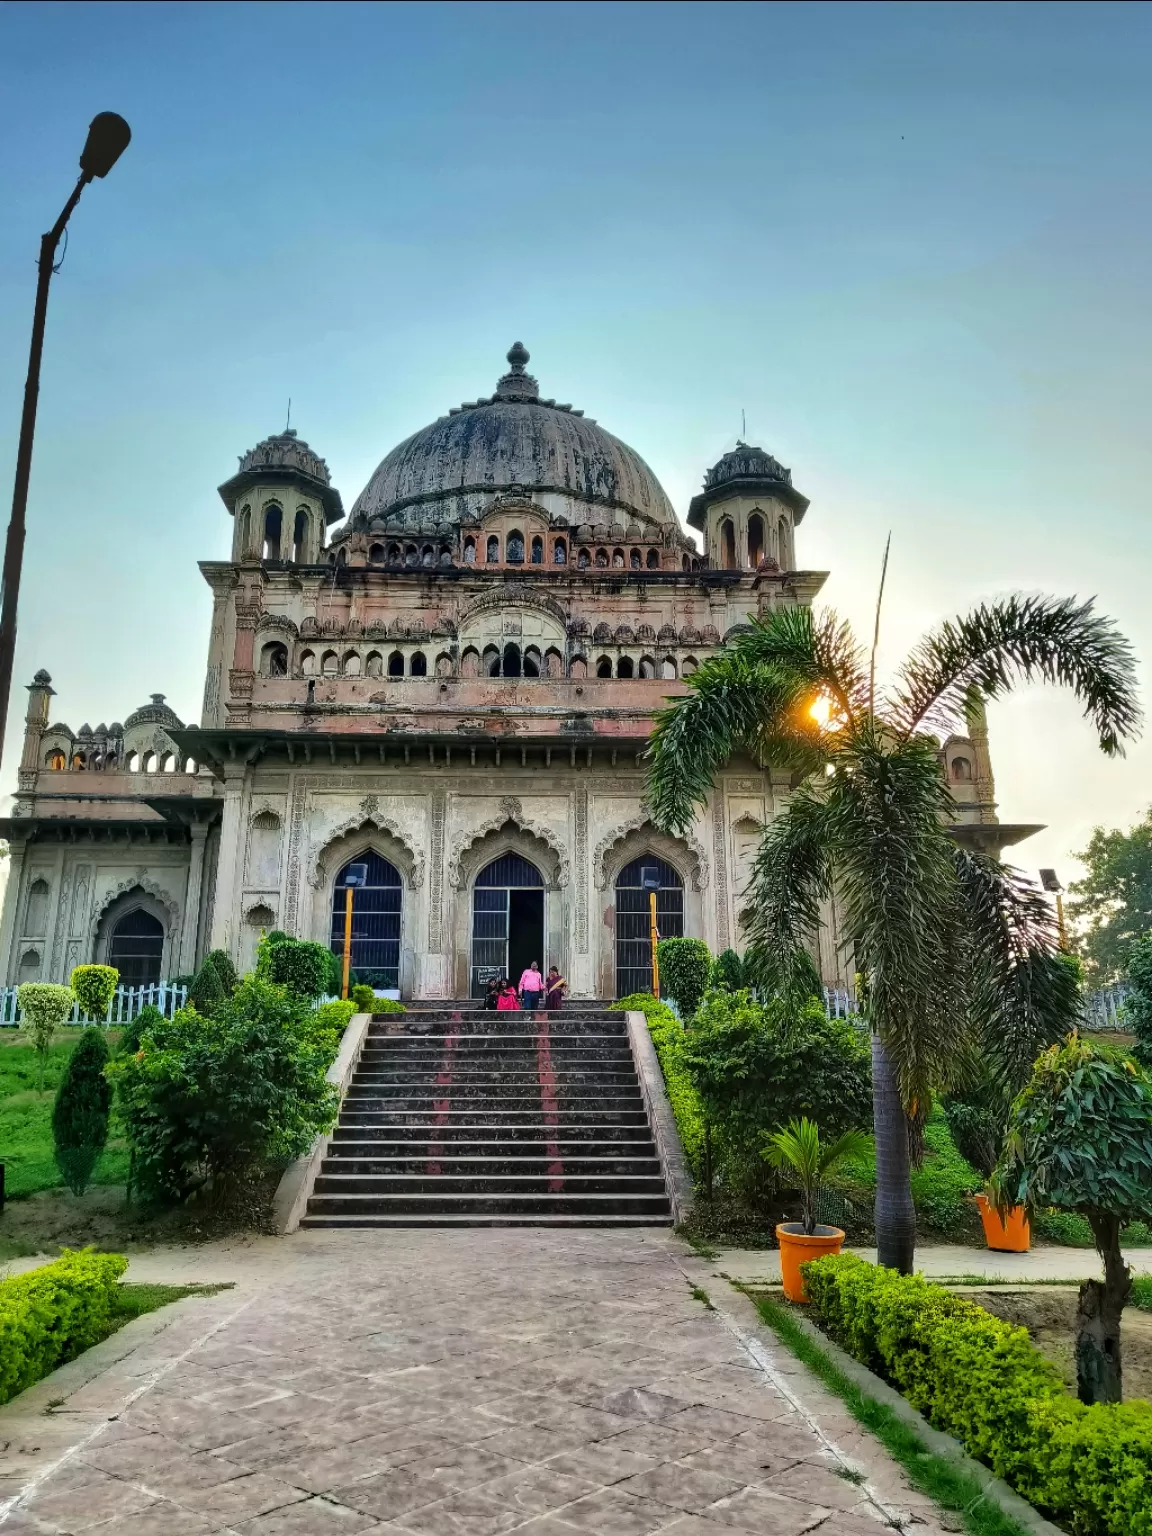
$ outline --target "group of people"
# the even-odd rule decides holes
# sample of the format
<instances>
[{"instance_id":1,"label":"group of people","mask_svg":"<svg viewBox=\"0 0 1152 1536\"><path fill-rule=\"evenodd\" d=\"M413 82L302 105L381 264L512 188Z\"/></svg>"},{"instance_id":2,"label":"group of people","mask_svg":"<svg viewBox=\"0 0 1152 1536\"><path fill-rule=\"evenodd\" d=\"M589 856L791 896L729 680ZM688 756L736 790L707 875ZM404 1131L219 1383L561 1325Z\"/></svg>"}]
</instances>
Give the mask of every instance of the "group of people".
<instances>
[{"instance_id":1,"label":"group of people","mask_svg":"<svg viewBox=\"0 0 1152 1536\"><path fill-rule=\"evenodd\" d=\"M533 961L523 972L517 988L507 977L495 978L488 982L484 998L485 1010L535 1012L541 1005L542 995L544 1009L559 1010L568 985L556 966L550 967L547 978L543 976L538 962Z\"/></svg>"}]
</instances>

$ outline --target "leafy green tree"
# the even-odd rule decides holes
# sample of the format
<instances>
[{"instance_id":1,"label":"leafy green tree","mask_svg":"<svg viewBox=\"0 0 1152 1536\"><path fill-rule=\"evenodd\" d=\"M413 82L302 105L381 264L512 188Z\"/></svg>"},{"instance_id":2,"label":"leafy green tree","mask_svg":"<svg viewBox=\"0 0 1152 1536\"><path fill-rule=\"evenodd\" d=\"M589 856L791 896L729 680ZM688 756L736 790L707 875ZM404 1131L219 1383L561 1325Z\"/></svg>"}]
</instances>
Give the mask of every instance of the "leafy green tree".
<instances>
[{"instance_id":1,"label":"leafy green tree","mask_svg":"<svg viewBox=\"0 0 1152 1536\"><path fill-rule=\"evenodd\" d=\"M948 831L958 812L941 770L939 736L964 729L966 716L1020 681L1063 682L1077 693L1107 755L1117 754L1139 725L1131 649L1109 621L1071 600L1011 598L945 623L917 644L890 691L878 698L872 665L847 626L830 613L817 619L807 607L784 608L751 625L688 679L689 693L661 713L652 742L648 800L655 823L673 832L685 832L724 763L743 753L760 765L786 765L803 778L780 815L767 825L754 868L745 923L759 984L790 994L808 987L821 903L836 890L844 911L871 1023L877 1172L876 1223L880 1262L907 1273L913 1266L915 1239L907 1116L923 1111L934 1088L946 1079L962 1041L975 1034L1013 1070L1065 1030L1076 1009L1072 979L1057 962L1058 938L1053 914L1039 891L1015 872L958 844Z\"/></svg>"},{"instance_id":2,"label":"leafy green tree","mask_svg":"<svg viewBox=\"0 0 1152 1536\"><path fill-rule=\"evenodd\" d=\"M103 1022L107 1017L119 980L119 972L115 967L100 965L83 965L73 969L69 982L82 1012L95 1022Z\"/></svg>"},{"instance_id":3,"label":"leafy green tree","mask_svg":"<svg viewBox=\"0 0 1152 1536\"><path fill-rule=\"evenodd\" d=\"M331 983L332 963L337 958L325 945L315 942L288 939L274 946L269 952L269 970L272 981L288 988L300 997L313 999L333 990ZM339 992L341 984L337 983L335 991Z\"/></svg>"},{"instance_id":4,"label":"leafy green tree","mask_svg":"<svg viewBox=\"0 0 1152 1536\"><path fill-rule=\"evenodd\" d=\"M193 1008L203 1017L210 1017L225 999L225 993L217 967L206 958L201 964L189 988L187 1002Z\"/></svg>"},{"instance_id":5,"label":"leafy green tree","mask_svg":"<svg viewBox=\"0 0 1152 1536\"><path fill-rule=\"evenodd\" d=\"M804 1234L813 1235L817 1229L816 1201L819 1191L839 1163L862 1155L871 1147L871 1138L860 1129L847 1129L830 1143L823 1143L818 1125L805 1117L790 1120L787 1127L770 1134L765 1154L774 1167L795 1177L800 1191Z\"/></svg>"},{"instance_id":6,"label":"leafy green tree","mask_svg":"<svg viewBox=\"0 0 1152 1536\"><path fill-rule=\"evenodd\" d=\"M77 1197L84 1193L107 1139L112 1090L104 1072L109 1060L108 1046L103 1027L93 1026L85 1029L70 1056L58 1088L53 1109L52 1125L56 1163L67 1186Z\"/></svg>"},{"instance_id":7,"label":"leafy green tree","mask_svg":"<svg viewBox=\"0 0 1152 1536\"><path fill-rule=\"evenodd\" d=\"M1126 1013L1136 1038L1134 1054L1143 1067L1152 1071L1152 932L1132 943L1127 952L1126 967L1129 986L1125 1002Z\"/></svg>"},{"instance_id":8,"label":"leafy green tree","mask_svg":"<svg viewBox=\"0 0 1152 1536\"><path fill-rule=\"evenodd\" d=\"M658 940L657 949L661 992L675 1001L682 1017L688 1020L696 1010L707 986L713 958L704 940L679 937Z\"/></svg>"},{"instance_id":9,"label":"leafy green tree","mask_svg":"<svg viewBox=\"0 0 1152 1536\"><path fill-rule=\"evenodd\" d=\"M38 1091L43 1091L46 1064L55 1030L66 1021L77 999L71 989L57 984L29 982L19 985L17 996L22 1018L22 1025L38 1055Z\"/></svg>"},{"instance_id":10,"label":"leafy green tree","mask_svg":"<svg viewBox=\"0 0 1152 1536\"><path fill-rule=\"evenodd\" d=\"M337 1104L336 1089L325 1080L338 1036L314 1016L309 1001L251 975L207 1018L186 1007L170 1019L152 1023L135 1054L117 1057L107 1068L116 1088L119 1111L135 1154L137 1187L153 1202L181 1200L202 1189L217 1202L256 1165L298 1157L333 1120Z\"/></svg>"},{"instance_id":11,"label":"leafy green tree","mask_svg":"<svg viewBox=\"0 0 1152 1536\"><path fill-rule=\"evenodd\" d=\"M1094 982L1105 983L1116 979L1124 972L1129 946L1136 939L1152 930L1152 807L1141 821L1126 831L1096 827L1086 849L1078 855L1085 867L1084 877L1069 887L1068 915L1081 929L1080 945L1092 968Z\"/></svg>"},{"instance_id":12,"label":"leafy green tree","mask_svg":"<svg viewBox=\"0 0 1152 1536\"><path fill-rule=\"evenodd\" d=\"M745 976L745 967L741 957L734 949L728 948L714 959L708 985L713 988L720 988L732 992L738 991L748 986L750 978Z\"/></svg>"},{"instance_id":13,"label":"leafy green tree","mask_svg":"<svg viewBox=\"0 0 1152 1536\"><path fill-rule=\"evenodd\" d=\"M1127 1221L1152 1219L1152 1079L1130 1057L1074 1036L1062 1045L1054 1045L1038 1060L1031 1080L1013 1106L1005 1149L992 1182L1000 1206L1023 1204L1035 1209L1050 1206L1078 1213L1088 1219L1104 1268L1104 1280L1087 1280L1081 1285L1077 1321L1076 1358L1079 1397L1084 1403L1122 1401L1121 1315L1131 1293L1132 1277L1120 1250L1120 1230Z\"/></svg>"},{"instance_id":14,"label":"leafy green tree","mask_svg":"<svg viewBox=\"0 0 1152 1536\"><path fill-rule=\"evenodd\" d=\"M205 956L202 964L213 967L220 982L224 998L231 997L238 983L238 974L229 955L226 951L218 949L208 952Z\"/></svg>"}]
</instances>

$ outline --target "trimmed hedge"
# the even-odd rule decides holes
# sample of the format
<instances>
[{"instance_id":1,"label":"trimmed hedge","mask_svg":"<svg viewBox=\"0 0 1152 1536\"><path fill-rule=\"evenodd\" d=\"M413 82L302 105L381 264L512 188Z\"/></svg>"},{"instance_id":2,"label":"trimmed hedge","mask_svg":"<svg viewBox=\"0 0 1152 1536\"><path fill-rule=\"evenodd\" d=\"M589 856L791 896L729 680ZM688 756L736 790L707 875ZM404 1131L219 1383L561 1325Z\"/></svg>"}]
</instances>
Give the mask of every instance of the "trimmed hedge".
<instances>
[{"instance_id":1,"label":"trimmed hedge","mask_svg":"<svg viewBox=\"0 0 1152 1536\"><path fill-rule=\"evenodd\" d=\"M302 997L318 998L331 988L332 963L336 957L326 946L317 942L285 939L271 948L269 969L272 980ZM339 982L334 990L339 991Z\"/></svg>"},{"instance_id":2,"label":"trimmed hedge","mask_svg":"<svg viewBox=\"0 0 1152 1536\"><path fill-rule=\"evenodd\" d=\"M105 1022L119 981L119 970L114 967L94 964L75 967L71 973L70 984L82 1012L95 1022Z\"/></svg>"},{"instance_id":3,"label":"trimmed hedge","mask_svg":"<svg viewBox=\"0 0 1152 1536\"><path fill-rule=\"evenodd\" d=\"M812 1261L803 1267L813 1311L830 1336L856 1358L894 1385L932 1424L953 1436L1043 1513L1077 1536L1152 1536L1152 1404L1142 1401L1088 1407L1067 1395L1056 1371L1032 1345L1025 1329L1002 1321L973 1303L917 1276L905 1276L849 1255Z\"/></svg>"},{"instance_id":4,"label":"trimmed hedge","mask_svg":"<svg viewBox=\"0 0 1152 1536\"><path fill-rule=\"evenodd\" d=\"M66 1250L58 1260L31 1272L0 1282L0 1403L5 1402L101 1339L109 1333L118 1283L128 1264L123 1255Z\"/></svg>"},{"instance_id":5,"label":"trimmed hedge","mask_svg":"<svg viewBox=\"0 0 1152 1536\"><path fill-rule=\"evenodd\" d=\"M667 1092L687 1159L694 1174L699 1177L703 1170L705 1139L705 1122L700 1099L683 1063L684 1029L672 1010L650 994L633 994L610 1005L613 1011L638 1011L644 1014L662 1071Z\"/></svg>"},{"instance_id":6,"label":"trimmed hedge","mask_svg":"<svg viewBox=\"0 0 1152 1536\"><path fill-rule=\"evenodd\" d=\"M698 1007L707 987L712 966L712 956L704 940L682 937L660 939L656 947L662 991L674 1000L683 1019L690 1019Z\"/></svg>"}]
</instances>

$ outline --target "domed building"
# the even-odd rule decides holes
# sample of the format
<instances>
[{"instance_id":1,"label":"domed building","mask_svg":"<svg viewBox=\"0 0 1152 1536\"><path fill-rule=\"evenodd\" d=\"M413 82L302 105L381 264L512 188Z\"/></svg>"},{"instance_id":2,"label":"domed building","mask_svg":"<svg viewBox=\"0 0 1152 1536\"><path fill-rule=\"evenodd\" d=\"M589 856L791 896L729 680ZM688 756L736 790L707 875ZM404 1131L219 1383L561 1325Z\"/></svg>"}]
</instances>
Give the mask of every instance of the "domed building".
<instances>
[{"instance_id":1,"label":"domed building","mask_svg":"<svg viewBox=\"0 0 1152 1536\"><path fill-rule=\"evenodd\" d=\"M63 979L81 960L108 960L134 985L192 972L207 949L227 949L241 969L251 965L261 932L274 928L341 946L349 870L356 877L352 965L360 978L405 997L464 997L533 960L560 967L575 997L621 996L650 986L648 903L640 870L656 870L661 933L702 936L714 951L741 945L740 908L760 830L790 792L789 772L733 762L687 836L671 837L654 828L644 806L644 752L655 713L749 616L814 599L825 578L797 560L796 535L809 503L771 454L742 442L708 471L683 527L653 471L638 453L577 409L542 397L519 342L491 396L461 405L388 452L346 516L324 460L291 430L268 438L244 455L219 492L233 526L231 559L201 563L214 602L200 722L184 724L159 695L111 727L50 725L51 678L33 678L15 809L4 827L12 858L0 943L8 980ZM971 836L998 839L985 735L943 746ZM820 960L830 982L844 963L831 913Z\"/></svg>"}]
</instances>

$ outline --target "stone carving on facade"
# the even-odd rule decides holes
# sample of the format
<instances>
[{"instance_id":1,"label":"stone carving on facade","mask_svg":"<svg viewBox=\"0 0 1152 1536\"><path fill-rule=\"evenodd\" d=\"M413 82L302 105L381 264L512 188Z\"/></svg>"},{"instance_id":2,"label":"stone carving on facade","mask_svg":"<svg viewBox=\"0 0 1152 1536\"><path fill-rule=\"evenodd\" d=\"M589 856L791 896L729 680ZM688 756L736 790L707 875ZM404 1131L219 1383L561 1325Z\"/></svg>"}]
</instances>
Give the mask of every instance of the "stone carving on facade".
<instances>
[{"instance_id":1,"label":"stone carving on facade","mask_svg":"<svg viewBox=\"0 0 1152 1536\"><path fill-rule=\"evenodd\" d=\"M297 636L298 628L294 621L285 615L263 611L257 616L256 627L260 630L280 630L292 636Z\"/></svg>"},{"instance_id":2,"label":"stone carving on facade","mask_svg":"<svg viewBox=\"0 0 1152 1536\"><path fill-rule=\"evenodd\" d=\"M717 942L720 950L728 949L730 942L730 930L728 904L727 849L726 842L725 807L723 793L715 792L713 807L713 837L716 868Z\"/></svg>"},{"instance_id":3,"label":"stone carving on facade","mask_svg":"<svg viewBox=\"0 0 1152 1536\"><path fill-rule=\"evenodd\" d=\"M432 803L431 866L429 904L429 952L435 954L442 953L442 903L444 836L447 802L447 795L444 788L440 787L433 791Z\"/></svg>"},{"instance_id":4,"label":"stone carving on facade","mask_svg":"<svg viewBox=\"0 0 1152 1536\"><path fill-rule=\"evenodd\" d=\"M661 832L655 825L646 811L641 810L636 816L607 833L597 845L593 858L593 868L596 887L600 890L607 889L612 877L616 852L626 840L642 836L656 854L662 854L662 849L675 851L671 862L676 863L675 852L680 854L679 862L684 862L684 854L688 855L689 872L693 889L700 891L708 884L708 859L703 847L689 834L677 836Z\"/></svg>"},{"instance_id":5,"label":"stone carving on facade","mask_svg":"<svg viewBox=\"0 0 1152 1536\"><path fill-rule=\"evenodd\" d=\"M523 583L508 582L491 592L483 594L465 605L457 615L458 629L463 629L474 616L493 608L504 608L511 605L532 608L549 615L563 627L567 621L567 616L560 603Z\"/></svg>"},{"instance_id":6,"label":"stone carving on facade","mask_svg":"<svg viewBox=\"0 0 1152 1536\"><path fill-rule=\"evenodd\" d=\"M169 927L168 937L175 941L179 934L181 907L171 894L149 877L142 866L99 897L95 905L89 924L89 939L94 940L96 931L103 916L118 899L138 888L160 904L168 917Z\"/></svg>"},{"instance_id":7,"label":"stone carving on facade","mask_svg":"<svg viewBox=\"0 0 1152 1536\"><path fill-rule=\"evenodd\" d=\"M516 797L505 797L500 800L497 813L483 822L471 832L449 864L448 883L452 889L463 889L468 881L465 867L470 850L491 834L497 832L510 823L544 843L555 857L557 867L555 881L557 887L563 888L569 883L570 871L568 855L553 831L524 813L520 799Z\"/></svg>"},{"instance_id":8,"label":"stone carving on facade","mask_svg":"<svg viewBox=\"0 0 1152 1536\"><path fill-rule=\"evenodd\" d=\"M587 891L588 885L587 842L588 820L588 790L586 785L578 784L575 795L575 852L576 874L575 905L575 949L577 953L586 953L588 948L588 908Z\"/></svg>"},{"instance_id":9,"label":"stone carving on facade","mask_svg":"<svg viewBox=\"0 0 1152 1536\"><path fill-rule=\"evenodd\" d=\"M423 886L425 871L425 854L414 847L409 837L393 821L378 810L365 814L362 808L354 815L346 818L328 831L322 831L314 837L308 862L312 871L308 882L314 890L321 890L334 873L329 868L328 850L336 843L351 833L363 831L369 834L373 831L383 834L398 844L408 864L408 870L402 869L412 890Z\"/></svg>"}]
</instances>

